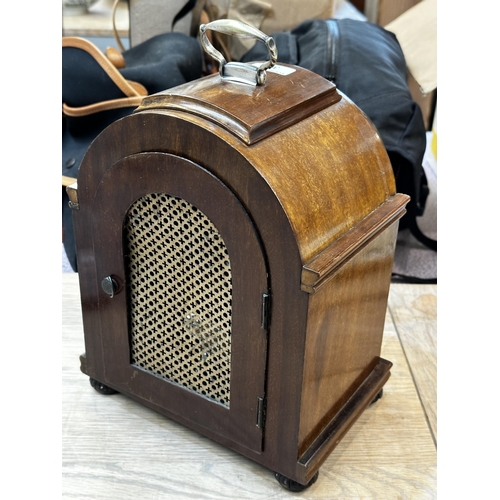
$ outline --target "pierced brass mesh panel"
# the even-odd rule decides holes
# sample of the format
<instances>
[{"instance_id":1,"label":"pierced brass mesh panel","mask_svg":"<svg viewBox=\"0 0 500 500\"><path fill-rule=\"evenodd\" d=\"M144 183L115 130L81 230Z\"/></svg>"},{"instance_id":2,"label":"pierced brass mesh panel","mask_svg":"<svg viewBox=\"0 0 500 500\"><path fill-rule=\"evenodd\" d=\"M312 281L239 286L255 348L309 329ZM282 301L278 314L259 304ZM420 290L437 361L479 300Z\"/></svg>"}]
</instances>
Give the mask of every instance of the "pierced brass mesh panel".
<instances>
[{"instance_id":1,"label":"pierced brass mesh panel","mask_svg":"<svg viewBox=\"0 0 500 500\"><path fill-rule=\"evenodd\" d=\"M129 209L125 223L126 266L127 270L130 319L131 362L135 365L230 407L230 377L232 294L231 269L226 247L214 224L198 209L186 201L166 194L151 194L137 200Z\"/></svg>"}]
</instances>

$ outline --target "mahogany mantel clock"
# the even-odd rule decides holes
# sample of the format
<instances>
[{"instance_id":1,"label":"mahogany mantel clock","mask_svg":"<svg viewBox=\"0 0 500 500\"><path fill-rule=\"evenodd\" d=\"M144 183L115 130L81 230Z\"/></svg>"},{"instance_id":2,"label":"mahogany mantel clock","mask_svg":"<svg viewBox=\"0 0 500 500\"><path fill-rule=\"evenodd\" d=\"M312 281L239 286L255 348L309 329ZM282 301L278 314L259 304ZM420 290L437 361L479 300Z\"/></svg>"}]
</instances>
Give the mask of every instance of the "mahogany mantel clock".
<instances>
[{"instance_id":1,"label":"mahogany mantel clock","mask_svg":"<svg viewBox=\"0 0 500 500\"><path fill-rule=\"evenodd\" d=\"M220 63L222 72L146 98L135 113L112 124L94 141L83 160L76 185L68 187L74 218L86 351L81 357L81 368L98 391L122 393L271 469L286 488L299 490L313 482L322 463L368 405L377 398L389 376L391 363L379 357L399 218L404 214L408 196L397 194L391 164L374 127L364 114L329 81L296 66L276 65L272 38L251 31L269 46L270 62L251 66ZM230 32L244 28L217 22L201 28ZM253 84L240 82L253 77Z\"/></svg>"}]
</instances>

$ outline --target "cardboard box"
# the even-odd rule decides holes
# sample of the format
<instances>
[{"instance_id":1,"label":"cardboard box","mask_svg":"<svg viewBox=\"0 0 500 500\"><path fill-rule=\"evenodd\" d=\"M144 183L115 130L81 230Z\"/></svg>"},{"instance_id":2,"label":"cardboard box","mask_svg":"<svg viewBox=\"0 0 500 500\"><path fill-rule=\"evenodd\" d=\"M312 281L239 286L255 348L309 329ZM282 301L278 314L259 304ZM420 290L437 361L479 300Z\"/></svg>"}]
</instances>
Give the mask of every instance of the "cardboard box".
<instances>
[{"instance_id":1,"label":"cardboard box","mask_svg":"<svg viewBox=\"0 0 500 500\"><path fill-rule=\"evenodd\" d=\"M384 27L396 35L404 53L409 71L418 83L423 94L428 94L437 88L437 0L423 0Z\"/></svg>"},{"instance_id":2,"label":"cardboard box","mask_svg":"<svg viewBox=\"0 0 500 500\"><path fill-rule=\"evenodd\" d=\"M343 3L343 0L316 0L312 2L305 2L301 0L210 0L210 3L217 6L219 10L219 17L239 20L252 25L265 33L270 34L281 31L291 30L307 19L318 18L328 19L332 17L338 4ZM231 57L235 60L240 59L256 42L252 39L233 39L229 40Z\"/></svg>"},{"instance_id":3,"label":"cardboard box","mask_svg":"<svg viewBox=\"0 0 500 500\"><path fill-rule=\"evenodd\" d=\"M338 3L343 3L338 0L316 0L312 2L304 2L304 0L264 0L271 5L271 9L268 15L264 19L260 29L264 32L268 34L279 31L289 30L295 27L305 20L315 18L326 19L332 17Z\"/></svg>"},{"instance_id":4,"label":"cardboard box","mask_svg":"<svg viewBox=\"0 0 500 500\"><path fill-rule=\"evenodd\" d=\"M409 73L408 83L413 98L419 105L422 111L427 131L431 129L436 103L437 75L437 0L423 0L413 7L385 26L387 30L392 32L396 35L404 53Z\"/></svg>"}]
</instances>

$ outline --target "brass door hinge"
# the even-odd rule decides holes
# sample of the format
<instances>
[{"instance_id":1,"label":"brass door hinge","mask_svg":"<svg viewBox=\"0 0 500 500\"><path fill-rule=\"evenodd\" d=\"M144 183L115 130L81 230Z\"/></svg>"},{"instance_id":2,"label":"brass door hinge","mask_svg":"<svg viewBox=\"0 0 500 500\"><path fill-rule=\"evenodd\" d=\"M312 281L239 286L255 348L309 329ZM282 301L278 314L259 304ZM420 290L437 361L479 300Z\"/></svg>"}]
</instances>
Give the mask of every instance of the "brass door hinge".
<instances>
[{"instance_id":1,"label":"brass door hinge","mask_svg":"<svg viewBox=\"0 0 500 500\"><path fill-rule=\"evenodd\" d=\"M256 425L258 428L263 429L265 424L266 410L266 402L265 398L260 398L259 396L258 400L257 411L257 420Z\"/></svg>"},{"instance_id":2,"label":"brass door hinge","mask_svg":"<svg viewBox=\"0 0 500 500\"><path fill-rule=\"evenodd\" d=\"M261 325L262 329L267 330L268 330L270 323L270 315L271 295L268 293L263 293L262 296L262 320Z\"/></svg>"}]
</instances>

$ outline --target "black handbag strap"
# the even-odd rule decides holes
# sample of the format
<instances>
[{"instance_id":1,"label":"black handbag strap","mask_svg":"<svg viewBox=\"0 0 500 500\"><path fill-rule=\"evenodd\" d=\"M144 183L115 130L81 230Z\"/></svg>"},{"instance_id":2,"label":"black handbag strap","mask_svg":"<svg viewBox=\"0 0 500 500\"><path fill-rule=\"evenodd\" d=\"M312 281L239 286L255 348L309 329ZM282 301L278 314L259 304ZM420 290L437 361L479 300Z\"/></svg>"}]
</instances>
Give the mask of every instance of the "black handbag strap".
<instances>
[{"instance_id":1,"label":"black handbag strap","mask_svg":"<svg viewBox=\"0 0 500 500\"><path fill-rule=\"evenodd\" d=\"M178 13L174 16L171 29L173 30L176 23L183 18L190 12L193 10L196 5L198 0L188 0Z\"/></svg>"},{"instance_id":2,"label":"black handbag strap","mask_svg":"<svg viewBox=\"0 0 500 500\"><path fill-rule=\"evenodd\" d=\"M414 276L409 276L398 273L392 273L391 282L394 283L400 283L423 284L437 284L437 278L421 278Z\"/></svg>"},{"instance_id":3,"label":"black handbag strap","mask_svg":"<svg viewBox=\"0 0 500 500\"><path fill-rule=\"evenodd\" d=\"M437 240L432 239L424 235L421 231L417 224L415 217L411 217L408 222L408 226L411 233L418 241L430 249L437 252Z\"/></svg>"}]
</instances>

